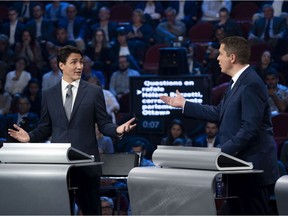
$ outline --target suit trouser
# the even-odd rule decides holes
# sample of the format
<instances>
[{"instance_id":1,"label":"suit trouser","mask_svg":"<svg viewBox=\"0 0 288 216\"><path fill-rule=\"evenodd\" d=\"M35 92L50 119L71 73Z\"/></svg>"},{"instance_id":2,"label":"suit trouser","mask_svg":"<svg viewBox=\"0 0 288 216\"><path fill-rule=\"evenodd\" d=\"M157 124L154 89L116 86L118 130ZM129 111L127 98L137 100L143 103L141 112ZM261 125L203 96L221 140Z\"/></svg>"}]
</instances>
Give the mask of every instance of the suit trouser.
<instances>
[{"instance_id":1,"label":"suit trouser","mask_svg":"<svg viewBox=\"0 0 288 216\"><path fill-rule=\"evenodd\" d=\"M94 167L78 167L76 168L71 170L70 174L71 186L77 188L71 198L70 196L71 211L73 214L74 200L76 199L79 206L81 210L83 215L100 215L102 214L101 210L100 191L100 174L96 175L95 172L91 171Z\"/></svg>"}]
</instances>

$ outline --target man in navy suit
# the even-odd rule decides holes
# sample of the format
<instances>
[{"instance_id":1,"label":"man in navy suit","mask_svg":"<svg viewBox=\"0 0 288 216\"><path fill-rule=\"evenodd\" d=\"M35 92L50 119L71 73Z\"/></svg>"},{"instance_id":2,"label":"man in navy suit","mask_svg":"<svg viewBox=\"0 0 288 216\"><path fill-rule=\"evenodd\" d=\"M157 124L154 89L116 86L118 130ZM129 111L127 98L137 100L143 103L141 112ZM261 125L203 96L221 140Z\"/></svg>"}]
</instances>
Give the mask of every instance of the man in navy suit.
<instances>
[{"instance_id":1,"label":"man in navy suit","mask_svg":"<svg viewBox=\"0 0 288 216\"><path fill-rule=\"evenodd\" d=\"M215 147L220 147L220 139L218 135L218 128L217 123L213 122L207 122L205 128L205 134L203 134L195 138L192 145L194 147L206 147L210 148Z\"/></svg>"},{"instance_id":2,"label":"man in navy suit","mask_svg":"<svg viewBox=\"0 0 288 216\"><path fill-rule=\"evenodd\" d=\"M222 72L232 77L233 83L218 106L212 106L199 104L186 101L177 89L177 97L161 96L160 98L169 105L182 108L184 114L194 118L210 121L218 122L221 147L221 151L248 162L252 162L255 169L262 170L265 172L253 176L253 180L248 178L249 175L237 179L239 182L232 190L237 191L243 209L234 213L239 214L268 214L269 191L279 176L277 164L277 159L270 114L267 90L262 80L257 74L249 65L250 49L248 43L244 38L237 36L231 36L223 39L220 46L218 60Z\"/></svg>"},{"instance_id":3,"label":"man in navy suit","mask_svg":"<svg viewBox=\"0 0 288 216\"><path fill-rule=\"evenodd\" d=\"M137 125L131 123L136 119L134 118L119 126L112 123L109 116L106 111L104 96L101 88L91 84L81 79L83 64L83 53L77 48L70 45L60 48L57 58L57 62L58 66L63 73L63 77L61 81L53 87L43 91L42 101L41 116L38 127L32 131L28 133L17 125L13 125L16 129L8 129L10 136L21 142L40 142L46 140L51 136L51 143L70 143L73 147L90 155L94 155L96 161L100 161L95 129L96 122L100 132L107 136L118 138L135 127ZM89 214L101 215L99 195L99 176L95 176L88 175L85 171L77 173L74 173L71 178L75 183L78 188L77 195L81 209L84 215ZM71 101L69 110L65 105L67 101Z\"/></svg>"}]
</instances>

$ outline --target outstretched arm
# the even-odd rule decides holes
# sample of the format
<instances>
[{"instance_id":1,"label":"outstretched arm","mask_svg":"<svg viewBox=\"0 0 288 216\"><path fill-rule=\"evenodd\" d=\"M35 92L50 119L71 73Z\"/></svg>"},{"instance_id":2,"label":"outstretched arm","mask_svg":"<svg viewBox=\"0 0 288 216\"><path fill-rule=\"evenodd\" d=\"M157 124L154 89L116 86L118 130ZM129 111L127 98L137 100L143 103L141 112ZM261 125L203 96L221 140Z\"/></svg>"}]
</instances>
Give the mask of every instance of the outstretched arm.
<instances>
[{"instance_id":1,"label":"outstretched arm","mask_svg":"<svg viewBox=\"0 0 288 216\"><path fill-rule=\"evenodd\" d=\"M13 125L16 130L12 129L8 129L8 134L15 139L21 142L28 142L30 141L30 137L28 133L20 127L17 125L15 124Z\"/></svg>"},{"instance_id":2,"label":"outstretched arm","mask_svg":"<svg viewBox=\"0 0 288 216\"><path fill-rule=\"evenodd\" d=\"M176 97L164 96L160 96L160 99L165 103L171 106L180 108L184 108L185 103L186 101L184 97L182 96L178 90L176 90Z\"/></svg>"},{"instance_id":3,"label":"outstretched arm","mask_svg":"<svg viewBox=\"0 0 288 216\"><path fill-rule=\"evenodd\" d=\"M119 136L121 136L125 133L128 133L129 132L136 127L137 124L133 124L133 123L136 119L135 117L131 119L125 123L121 125L116 128L116 131Z\"/></svg>"}]
</instances>

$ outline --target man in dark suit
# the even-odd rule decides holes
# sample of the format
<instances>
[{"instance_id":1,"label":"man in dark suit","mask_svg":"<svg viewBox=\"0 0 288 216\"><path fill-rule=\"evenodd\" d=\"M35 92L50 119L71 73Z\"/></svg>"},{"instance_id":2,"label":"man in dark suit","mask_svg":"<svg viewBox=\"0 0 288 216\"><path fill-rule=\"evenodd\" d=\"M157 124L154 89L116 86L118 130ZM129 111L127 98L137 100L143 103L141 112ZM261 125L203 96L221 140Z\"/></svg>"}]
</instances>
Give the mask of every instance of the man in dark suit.
<instances>
[{"instance_id":1,"label":"man in dark suit","mask_svg":"<svg viewBox=\"0 0 288 216\"><path fill-rule=\"evenodd\" d=\"M220 139L218 135L218 128L217 123L213 122L207 122L205 128L205 134L203 134L195 138L192 145L194 147L209 147L207 148L216 147L220 147Z\"/></svg>"},{"instance_id":2,"label":"man in dark suit","mask_svg":"<svg viewBox=\"0 0 288 216\"><path fill-rule=\"evenodd\" d=\"M287 37L287 29L286 20L282 18L274 16L274 10L272 6L273 5L265 4L263 7L263 13L264 17L256 21L252 28L251 32L250 32L248 37L249 41L252 45L256 43L263 42L264 42L268 43L271 47L275 47L279 39L283 39L283 38Z\"/></svg>"},{"instance_id":3,"label":"man in dark suit","mask_svg":"<svg viewBox=\"0 0 288 216\"><path fill-rule=\"evenodd\" d=\"M273 134L269 107L267 90L262 80L257 74L249 65L250 49L248 43L244 38L237 36L231 36L223 39L220 46L218 60L222 72L232 77L233 84L229 88L225 96L218 106L212 106L199 104L186 101L177 89L177 97L161 96L160 98L169 105L182 108L184 114L194 118L210 121L218 122L221 147L221 151L248 162L252 162L255 169L263 170L265 172L253 176L253 179L249 179L248 175L238 179L239 183L233 188L234 192L238 194L243 210L234 212L236 214L268 214L269 191L279 176L277 164L277 158L275 144Z\"/></svg>"},{"instance_id":4,"label":"man in dark suit","mask_svg":"<svg viewBox=\"0 0 288 216\"><path fill-rule=\"evenodd\" d=\"M31 19L33 14L32 9L36 3L32 1L26 0L22 1L16 2L13 4L13 6L17 11L19 15L19 20L21 23L25 23Z\"/></svg>"},{"instance_id":5,"label":"man in dark suit","mask_svg":"<svg viewBox=\"0 0 288 216\"><path fill-rule=\"evenodd\" d=\"M63 73L63 78L59 83L43 92L41 114L40 122L37 128L28 133L18 126L14 125L15 129L9 129L8 132L12 137L22 142L40 142L46 140L51 136L51 143L70 143L73 147L90 155L94 155L95 161L100 161L95 129L96 122L100 132L107 136L117 138L121 137L123 133L128 132L137 125L131 123L136 119L134 118L119 126L112 123L107 113L103 93L101 88L81 80L83 65L83 55L81 51L75 47L69 45L59 49L57 60L58 66ZM72 173L72 184L78 187L77 195L81 209L84 215L89 214L101 215L99 195L99 176L95 176L80 170L79 173Z\"/></svg>"}]
</instances>

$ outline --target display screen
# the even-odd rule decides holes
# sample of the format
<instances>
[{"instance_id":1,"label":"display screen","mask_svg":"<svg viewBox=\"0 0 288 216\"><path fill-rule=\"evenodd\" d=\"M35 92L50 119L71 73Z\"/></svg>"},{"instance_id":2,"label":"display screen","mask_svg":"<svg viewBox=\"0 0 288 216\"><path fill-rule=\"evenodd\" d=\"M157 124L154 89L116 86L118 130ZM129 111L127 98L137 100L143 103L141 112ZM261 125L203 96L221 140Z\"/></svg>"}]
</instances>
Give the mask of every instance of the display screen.
<instances>
[{"instance_id":1,"label":"display screen","mask_svg":"<svg viewBox=\"0 0 288 216\"><path fill-rule=\"evenodd\" d=\"M139 118L139 128L140 132L152 132L159 133L163 132L167 120L182 115L182 110L178 108L174 108L164 103L159 97L162 95L166 95L175 97L177 88L187 101L203 104L210 104L211 96L211 78L207 75L200 75L194 76L190 75L168 76L149 76L141 75L143 76L130 77L130 101L131 111Z\"/></svg>"}]
</instances>

